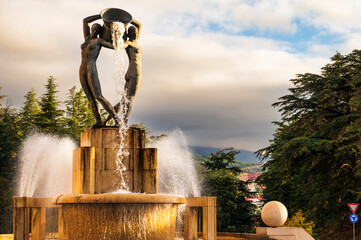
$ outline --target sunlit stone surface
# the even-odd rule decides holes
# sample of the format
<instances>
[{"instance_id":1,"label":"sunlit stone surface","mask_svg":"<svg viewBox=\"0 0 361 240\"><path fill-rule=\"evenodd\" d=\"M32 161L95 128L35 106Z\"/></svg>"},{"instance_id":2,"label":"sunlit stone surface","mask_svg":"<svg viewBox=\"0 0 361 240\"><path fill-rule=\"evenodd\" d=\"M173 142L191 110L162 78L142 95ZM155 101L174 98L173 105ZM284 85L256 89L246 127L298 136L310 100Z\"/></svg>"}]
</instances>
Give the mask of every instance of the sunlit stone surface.
<instances>
[{"instance_id":1,"label":"sunlit stone surface","mask_svg":"<svg viewBox=\"0 0 361 240\"><path fill-rule=\"evenodd\" d=\"M279 227L283 225L286 221L288 216L288 212L286 208L281 202L275 201L271 201L264 205L261 212L261 217L263 221L267 226L272 227Z\"/></svg>"},{"instance_id":2,"label":"sunlit stone surface","mask_svg":"<svg viewBox=\"0 0 361 240\"><path fill-rule=\"evenodd\" d=\"M70 195L62 195L55 199L56 204L61 204L63 218L59 220L65 225L69 226L67 230L68 239L81 239L94 240L105 239L109 240L114 239L125 239L129 240L134 239L148 239L167 240L175 238L175 231L177 211L177 206L186 202L186 198L168 195L144 194L72 194Z\"/></svg>"}]
</instances>

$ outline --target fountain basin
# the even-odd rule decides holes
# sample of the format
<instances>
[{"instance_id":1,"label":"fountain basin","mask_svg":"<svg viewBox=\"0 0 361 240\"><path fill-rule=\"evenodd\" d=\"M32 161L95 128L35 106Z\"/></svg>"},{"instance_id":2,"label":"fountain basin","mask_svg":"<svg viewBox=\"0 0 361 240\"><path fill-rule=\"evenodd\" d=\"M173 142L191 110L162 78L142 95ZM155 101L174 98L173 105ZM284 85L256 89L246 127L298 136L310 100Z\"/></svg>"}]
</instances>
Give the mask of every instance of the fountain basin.
<instances>
[{"instance_id":1,"label":"fountain basin","mask_svg":"<svg viewBox=\"0 0 361 240\"><path fill-rule=\"evenodd\" d=\"M89 240L110 239L142 239L167 240L175 238L175 230L177 211L178 205L187 203L185 198L172 195L144 194L72 194L68 195L61 195L54 199L53 203L62 205L61 216L61 224L65 229L63 230L66 234L63 239L85 239Z\"/></svg>"}]
</instances>

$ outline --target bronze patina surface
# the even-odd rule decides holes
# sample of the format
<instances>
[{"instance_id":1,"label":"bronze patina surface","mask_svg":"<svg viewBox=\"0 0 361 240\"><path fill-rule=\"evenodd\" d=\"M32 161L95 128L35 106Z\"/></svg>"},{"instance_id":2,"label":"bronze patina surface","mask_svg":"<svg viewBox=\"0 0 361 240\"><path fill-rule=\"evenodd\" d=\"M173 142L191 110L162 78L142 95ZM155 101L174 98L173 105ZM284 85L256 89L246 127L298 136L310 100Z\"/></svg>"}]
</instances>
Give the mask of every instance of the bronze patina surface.
<instances>
[{"instance_id":1,"label":"bronze patina surface","mask_svg":"<svg viewBox=\"0 0 361 240\"><path fill-rule=\"evenodd\" d=\"M119 126L120 121L118 114L124 108L126 109L122 117L124 123L127 123L135 96L139 87L141 76L141 49L138 44L138 40L141 27L141 23L133 19L129 13L121 9L109 8L102 11L100 14L87 17L83 21L83 26L84 42L81 46L81 52L82 60L79 71L79 76L82 87L89 101L91 109L96 121L95 127L106 126L113 118L115 126ZM124 34L124 47L128 57L129 65L126 73L124 77L126 81L125 86L127 102L125 106L119 103L114 106L103 96L99 79L96 62L102 47L113 49L111 33L112 22L120 22L127 26L128 22L130 25ZM103 122L102 121L99 108L96 102L100 103L110 116ZM103 19L104 25L102 26L97 23L90 24L98 19Z\"/></svg>"}]
</instances>

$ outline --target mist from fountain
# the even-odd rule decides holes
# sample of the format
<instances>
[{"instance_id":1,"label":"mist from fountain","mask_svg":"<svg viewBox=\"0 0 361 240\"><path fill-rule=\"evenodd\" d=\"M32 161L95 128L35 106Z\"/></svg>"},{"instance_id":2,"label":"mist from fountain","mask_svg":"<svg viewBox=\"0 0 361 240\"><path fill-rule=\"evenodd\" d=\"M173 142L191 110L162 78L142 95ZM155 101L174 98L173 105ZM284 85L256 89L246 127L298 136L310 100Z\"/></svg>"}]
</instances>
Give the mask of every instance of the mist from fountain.
<instances>
[{"instance_id":1,"label":"mist from fountain","mask_svg":"<svg viewBox=\"0 0 361 240\"><path fill-rule=\"evenodd\" d=\"M72 193L72 153L76 146L72 140L68 138L61 138L47 134L36 133L29 136L23 141L20 152L19 157L20 162L18 188L17 194L20 196L37 197L53 197L60 194ZM168 194L172 194L186 197L191 196L201 196L201 182L198 176L192 154L188 149L186 140L181 130L177 129L170 132L167 137L151 143L149 147L153 147L158 148L158 189L159 193ZM120 190L115 193L130 193L124 190Z\"/></svg>"},{"instance_id":2,"label":"mist from fountain","mask_svg":"<svg viewBox=\"0 0 361 240\"><path fill-rule=\"evenodd\" d=\"M193 157L187 146L187 142L184 135L180 129L176 129L167 134L169 136L160 139L150 144L150 147L158 148L158 189L159 193L172 194L188 197L192 196L198 198L201 194L201 182L197 173Z\"/></svg>"},{"instance_id":3,"label":"mist from fountain","mask_svg":"<svg viewBox=\"0 0 361 240\"><path fill-rule=\"evenodd\" d=\"M37 197L53 197L57 195L72 192L72 156L73 151L76 147L75 143L69 138L61 138L47 134L33 133L26 138L22 143L19 155L19 175L18 188L17 192L18 196Z\"/></svg>"}]
</instances>

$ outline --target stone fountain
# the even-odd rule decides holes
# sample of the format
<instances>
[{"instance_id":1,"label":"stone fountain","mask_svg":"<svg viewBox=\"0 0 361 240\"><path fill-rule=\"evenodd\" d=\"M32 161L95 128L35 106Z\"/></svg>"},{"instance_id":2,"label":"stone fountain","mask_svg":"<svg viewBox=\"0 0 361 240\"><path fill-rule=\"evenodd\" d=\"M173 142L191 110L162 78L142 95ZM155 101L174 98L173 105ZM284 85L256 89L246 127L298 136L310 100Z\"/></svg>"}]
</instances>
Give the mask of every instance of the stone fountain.
<instances>
[{"instance_id":1,"label":"stone fountain","mask_svg":"<svg viewBox=\"0 0 361 240\"><path fill-rule=\"evenodd\" d=\"M216 197L190 197L186 198L175 195L158 194L157 171L157 148L145 148L145 131L135 128L129 128L127 123L132 104L140 82L141 72L141 50L137 42L142 25L125 10L111 8L103 10L100 14L87 17L83 21L84 42L81 46L82 60L79 73L81 85L89 101L96 123L81 134L80 147L73 151L72 183L72 194L62 194L52 199L29 196L14 197L13 231L15 240L28 240L47 239L46 223L47 208L58 208L58 232L55 238L60 240L139 239L164 240L175 239L177 211L178 206L186 204L184 214L184 239L196 239L198 235L198 208L202 208L203 224L203 239L216 239ZM126 52L129 60L129 65L124 77L125 81L120 87L122 96L114 106L103 96L97 72L96 61L102 47L113 49ZM98 103L107 111L109 117L105 120L101 118ZM103 19L104 25L91 22Z\"/></svg>"},{"instance_id":2,"label":"stone fountain","mask_svg":"<svg viewBox=\"0 0 361 240\"><path fill-rule=\"evenodd\" d=\"M128 130L126 137L126 145L125 150L130 153L122 159L125 167L123 174L126 184L133 193L111 193L121 188L121 182L114 182L114 178L119 180L116 161L118 148L115 143L119 141L119 133L117 128L98 128L85 131L81 136L81 146L73 152L73 194L59 196L52 201L56 204L62 204L59 226L63 228L59 232L59 239L174 239L177 210L177 205L186 203L185 198L171 195L157 195L157 149L144 147L144 131L132 128Z\"/></svg>"},{"instance_id":3,"label":"stone fountain","mask_svg":"<svg viewBox=\"0 0 361 240\"><path fill-rule=\"evenodd\" d=\"M132 128L125 131L120 130L123 124L127 124L130 108L140 81L140 49L136 42L138 38L140 29L140 23L132 19L131 15L124 10L111 8L103 10L100 14L85 18L83 24L84 37L85 41L82 45L82 63L80 67L80 80L83 88L88 98L96 121L95 125L81 134L80 147L74 150L73 157L73 177L72 194L57 196L52 203L62 206L59 216L59 239L86 239L90 240L107 239L174 239L177 211L177 205L186 203L185 198L171 195L157 195L157 149L151 148L145 148L145 135L143 130ZM119 103L113 107L102 95L96 68L96 60L100 51L101 47L115 48L111 32L115 23L120 23L124 25L124 30L127 23L131 25L121 38L125 40L125 46L129 61L129 67L125 77L125 101ZM97 102L100 102L109 115L107 121L103 122L100 116ZM90 22L101 18L105 21L103 27L96 23L90 28ZM106 125L112 118L115 125L110 127ZM121 117L116 116L121 109L126 109ZM119 189L122 193L116 193ZM131 193L123 193L127 191Z\"/></svg>"}]
</instances>

